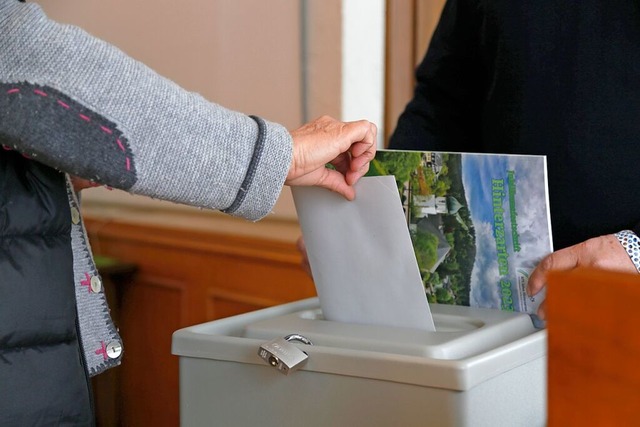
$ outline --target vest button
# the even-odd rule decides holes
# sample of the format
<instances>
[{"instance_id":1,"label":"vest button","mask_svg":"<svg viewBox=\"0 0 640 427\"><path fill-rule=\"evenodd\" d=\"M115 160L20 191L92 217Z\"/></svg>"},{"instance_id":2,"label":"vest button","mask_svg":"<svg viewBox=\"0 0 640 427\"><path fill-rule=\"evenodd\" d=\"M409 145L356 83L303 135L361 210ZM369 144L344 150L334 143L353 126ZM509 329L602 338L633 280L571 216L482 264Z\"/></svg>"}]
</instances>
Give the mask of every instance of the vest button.
<instances>
[{"instance_id":1,"label":"vest button","mask_svg":"<svg viewBox=\"0 0 640 427\"><path fill-rule=\"evenodd\" d=\"M121 355L122 351L122 347L120 342L118 341L110 341L106 346L106 352L108 357L112 359L116 359L117 358Z\"/></svg>"},{"instance_id":2,"label":"vest button","mask_svg":"<svg viewBox=\"0 0 640 427\"><path fill-rule=\"evenodd\" d=\"M101 280L99 276L92 276L90 282L91 290L93 293L97 293L101 292L102 288L102 285Z\"/></svg>"},{"instance_id":3,"label":"vest button","mask_svg":"<svg viewBox=\"0 0 640 427\"><path fill-rule=\"evenodd\" d=\"M72 223L76 225L80 223L80 215L79 211L76 207L72 207L71 210L71 215Z\"/></svg>"}]
</instances>

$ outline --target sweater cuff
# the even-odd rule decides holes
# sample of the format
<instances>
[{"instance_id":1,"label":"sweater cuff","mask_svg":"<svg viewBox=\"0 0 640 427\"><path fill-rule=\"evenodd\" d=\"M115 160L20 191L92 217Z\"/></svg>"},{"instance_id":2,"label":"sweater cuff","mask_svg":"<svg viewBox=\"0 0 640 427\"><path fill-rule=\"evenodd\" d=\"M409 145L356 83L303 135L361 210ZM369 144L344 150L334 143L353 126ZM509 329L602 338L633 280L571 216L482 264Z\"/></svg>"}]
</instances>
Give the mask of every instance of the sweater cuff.
<instances>
[{"instance_id":1,"label":"sweater cuff","mask_svg":"<svg viewBox=\"0 0 640 427\"><path fill-rule=\"evenodd\" d=\"M633 231L629 230L624 230L614 234L629 256L635 267L640 273L640 239L637 234Z\"/></svg>"}]
</instances>

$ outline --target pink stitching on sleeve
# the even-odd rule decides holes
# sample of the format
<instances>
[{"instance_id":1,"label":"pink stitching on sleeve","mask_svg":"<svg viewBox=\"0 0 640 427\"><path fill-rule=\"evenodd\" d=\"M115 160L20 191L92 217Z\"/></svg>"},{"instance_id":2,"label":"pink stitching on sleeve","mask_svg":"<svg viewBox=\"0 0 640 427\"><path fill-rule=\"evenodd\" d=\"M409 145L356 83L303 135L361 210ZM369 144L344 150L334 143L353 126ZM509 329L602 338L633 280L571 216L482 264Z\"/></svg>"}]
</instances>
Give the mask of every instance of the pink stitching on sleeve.
<instances>
[{"instance_id":1,"label":"pink stitching on sleeve","mask_svg":"<svg viewBox=\"0 0 640 427\"><path fill-rule=\"evenodd\" d=\"M66 109L71 111L71 107L60 99L56 99L57 104ZM33 92L35 94L42 97L48 97L48 94L43 91L38 89L34 89ZM126 149L124 145L120 139L116 137L116 143L121 150L126 153ZM7 95L13 94L20 93L21 89L17 88L13 88L6 91ZM90 122L93 120L89 117L81 113L77 113L79 117L86 122ZM110 135L114 134L112 130L102 125L99 125L101 130ZM129 171L131 170L131 162L130 157L126 156L126 170ZM8 146L2 144L2 149L8 151L13 150ZM25 154L21 154L26 158L30 159L31 157Z\"/></svg>"}]
</instances>

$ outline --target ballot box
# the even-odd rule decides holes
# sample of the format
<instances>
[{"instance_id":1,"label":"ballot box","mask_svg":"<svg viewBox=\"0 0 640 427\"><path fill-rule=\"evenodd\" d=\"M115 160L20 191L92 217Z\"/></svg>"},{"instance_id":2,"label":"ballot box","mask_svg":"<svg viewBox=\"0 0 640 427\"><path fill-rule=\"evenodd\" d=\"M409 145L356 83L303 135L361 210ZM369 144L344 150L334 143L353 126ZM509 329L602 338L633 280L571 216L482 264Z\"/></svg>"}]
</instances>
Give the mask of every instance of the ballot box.
<instances>
[{"instance_id":1,"label":"ballot box","mask_svg":"<svg viewBox=\"0 0 640 427\"><path fill-rule=\"evenodd\" d=\"M180 417L182 426L519 426L543 426L546 422L546 331L535 328L528 314L455 306L431 305L436 332L405 328L343 323L324 320L317 298L312 298L177 330L173 335L172 352L180 358ZM289 370L281 360L295 356L294 365Z\"/></svg>"}]
</instances>

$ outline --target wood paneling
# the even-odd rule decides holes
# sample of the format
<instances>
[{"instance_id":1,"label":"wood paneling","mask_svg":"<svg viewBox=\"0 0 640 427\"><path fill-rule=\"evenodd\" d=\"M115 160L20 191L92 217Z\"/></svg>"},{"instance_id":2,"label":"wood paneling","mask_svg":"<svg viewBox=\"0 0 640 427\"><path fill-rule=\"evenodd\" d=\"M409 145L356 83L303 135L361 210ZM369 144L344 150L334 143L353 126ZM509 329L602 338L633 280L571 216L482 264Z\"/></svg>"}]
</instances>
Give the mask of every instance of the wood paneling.
<instances>
[{"instance_id":1,"label":"wood paneling","mask_svg":"<svg viewBox=\"0 0 640 427\"><path fill-rule=\"evenodd\" d=\"M188 307L186 303L187 283L178 281L150 277L143 275L124 291L121 309L120 325L125 351L121 372L122 419L125 425L139 426L148 425L178 425L179 416L178 409L175 404L179 397L178 379L175 374L178 370L178 362L175 357L170 357L171 336L168 332L179 328L184 324Z\"/></svg>"},{"instance_id":2,"label":"wood paneling","mask_svg":"<svg viewBox=\"0 0 640 427\"><path fill-rule=\"evenodd\" d=\"M385 65L386 69L385 78L385 142L389 138L396 126L398 118L407 103L412 98L414 84L415 48L415 6L414 1L400 0L387 0L386 56Z\"/></svg>"},{"instance_id":3,"label":"wood paneling","mask_svg":"<svg viewBox=\"0 0 640 427\"><path fill-rule=\"evenodd\" d=\"M312 281L300 267L300 257L294 243L221 233L197 231L87 218L85 222L94 253L137 265L137 271L133 279L118 288L117 325L123 338L125 353L122 364L118 369L120 386L115 407L120 408L118 425L133 426L178 426L179 419L178 358L170 354L172 333L179 328L249 311L314 296L315 289Z\"/></svg>"},{"instance_id":4,"label":"wood paneling","mask_svg":"<svg viewBox=\"0 0 640 427\"><path fill-rule=\"evenodd\" d=\"M637 302L640 298L640 274L633 275L595 270L575 270L568 272L558 272L550 274L546 303L548 335L548 426L623 426L638 425L640 394L640 370L637 365L640 358L640 341L638 331L640 324L640 312L637 307Z\"/></svg>"},{"instance_id":5,"label":"wood paneling","mask_svg":"<svg viewBox=\"0 0 640 427\"><path fill-rule=\"evenodd\" d=\"M386 48L385 107L385 142L396 127L398 118L413 95L413 90L415 82L414 73L416 65L421 61L425 54L432 35L438 22L446 0L387 0Z\"/></svg>"}]
</instances>

